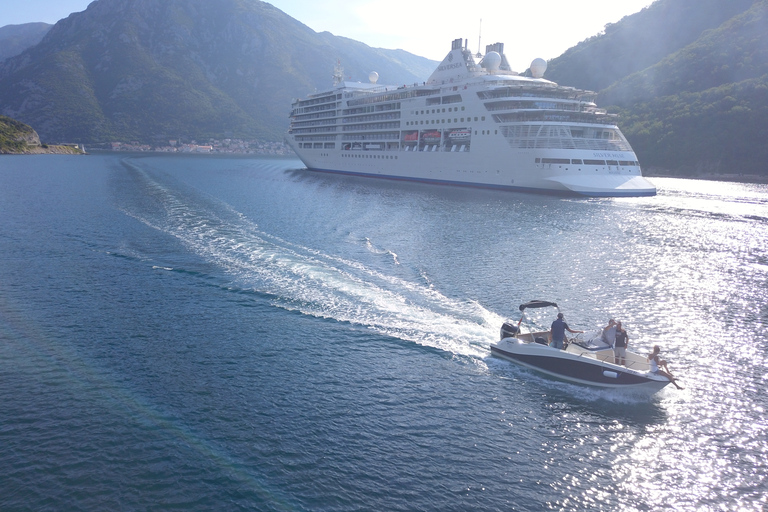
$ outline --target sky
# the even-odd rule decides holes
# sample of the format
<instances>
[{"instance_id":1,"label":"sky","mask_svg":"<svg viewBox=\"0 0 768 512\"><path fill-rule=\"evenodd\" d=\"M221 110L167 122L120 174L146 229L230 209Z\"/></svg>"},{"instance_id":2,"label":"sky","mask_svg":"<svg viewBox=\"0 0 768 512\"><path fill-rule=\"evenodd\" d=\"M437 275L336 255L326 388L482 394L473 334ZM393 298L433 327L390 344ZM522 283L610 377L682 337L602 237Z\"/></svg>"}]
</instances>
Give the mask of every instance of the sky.
<instances>
[{"instance_id":1,"label":"sky","mask_svg":"<svg viewBox=\"0 0 768 512\"><path fill-rule=\"evenodd\" d=\"M363 42L369 46L402 50L435 60L442 60L448 52L453 39L468 39L470 51L478 52L478 41L483 50L486 44L501 42L505 44L505 53L514 71L524 71L534 58L552 59L579 42L602 32L606 24L613 23L650 5L653 0L538 0L532 1L510 0L445 0L441 2L426 0L271 0L271 4L318 32L326 31ZM42 21L52 24L74 12L84 11L91 0L0 0L0 26Z\"/></svg>"}]
</instances>

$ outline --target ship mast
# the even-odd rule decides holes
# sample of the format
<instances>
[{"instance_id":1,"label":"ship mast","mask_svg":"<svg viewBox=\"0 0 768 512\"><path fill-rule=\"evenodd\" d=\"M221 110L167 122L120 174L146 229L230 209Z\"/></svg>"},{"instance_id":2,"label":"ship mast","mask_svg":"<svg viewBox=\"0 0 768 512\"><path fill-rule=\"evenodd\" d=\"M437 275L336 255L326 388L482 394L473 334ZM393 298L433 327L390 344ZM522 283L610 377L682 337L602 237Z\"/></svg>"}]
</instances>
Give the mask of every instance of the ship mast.
<instances>
[{"instance_id":1,"label":"ship mast","mask_svg":"<svg viewBox=\"0 0 768 512\"><path fill-rule=\"evenodd\" d=\"M479 27L478 46L478 50L476 55L478 58L482 56L481 51L481 45L482 25L482 19L480 19Z\"/></svg>"}]
</instances>

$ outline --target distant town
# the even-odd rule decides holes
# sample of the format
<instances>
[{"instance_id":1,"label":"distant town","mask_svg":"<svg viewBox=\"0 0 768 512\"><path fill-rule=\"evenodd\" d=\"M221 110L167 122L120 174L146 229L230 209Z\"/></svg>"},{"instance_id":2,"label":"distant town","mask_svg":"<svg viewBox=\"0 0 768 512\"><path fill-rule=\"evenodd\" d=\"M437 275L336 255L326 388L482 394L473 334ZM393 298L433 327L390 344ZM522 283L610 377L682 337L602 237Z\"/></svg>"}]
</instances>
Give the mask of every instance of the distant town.
<instances>
[{"instance_id":1,"label":"distant town","mask_svg":"<svg viewBox=\"0 0 768 512\"><path fill-rule=\"evenodd\" d=\"M287 145L281 142L276 142L261 140L226 139L211 139L204 143L199 143L193 140L188 143L170 139L166 145L150 145L137 142L113 142L108 145L94 145L94 147L115 151L142 152L194 153L252 154L283 155L294 155L293 150Z\"/></svg>"}]
</instances>

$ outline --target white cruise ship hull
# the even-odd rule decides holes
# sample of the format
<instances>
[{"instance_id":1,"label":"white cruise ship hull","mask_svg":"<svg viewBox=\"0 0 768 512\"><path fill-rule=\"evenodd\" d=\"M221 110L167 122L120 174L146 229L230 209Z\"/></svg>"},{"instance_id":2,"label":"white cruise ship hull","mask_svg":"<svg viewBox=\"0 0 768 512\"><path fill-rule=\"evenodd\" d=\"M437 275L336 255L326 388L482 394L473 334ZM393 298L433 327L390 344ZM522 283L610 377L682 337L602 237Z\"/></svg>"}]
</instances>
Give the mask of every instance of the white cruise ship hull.
<instances>
[{"instance_id":1,"label":"white cruise ship hull","mask_svg":"<svg viewBox=\"0 0 768 512\"><path fill-rule=\"evenodd\" d=\"M491 154L481 154L480 144L470 152L427 152L360 150L355 151L302 149L289 137L288 142L308 169L314 171L451 185L600 197L616 197L651 196L656 194L656 188L641 175L639 166L611 166L605 165L543 164L535 162L536 158L543 159L548 157L534 156L552 153L528 151L500 151L491 140L488 144ZM636 161L635 153L614 153L615 161ZM569 151L568 156L582 156L582 160L592 158L594 152L579 152ZM505 142L501 140L498 144L503 148Z\"/></svg>"}]
</instances>

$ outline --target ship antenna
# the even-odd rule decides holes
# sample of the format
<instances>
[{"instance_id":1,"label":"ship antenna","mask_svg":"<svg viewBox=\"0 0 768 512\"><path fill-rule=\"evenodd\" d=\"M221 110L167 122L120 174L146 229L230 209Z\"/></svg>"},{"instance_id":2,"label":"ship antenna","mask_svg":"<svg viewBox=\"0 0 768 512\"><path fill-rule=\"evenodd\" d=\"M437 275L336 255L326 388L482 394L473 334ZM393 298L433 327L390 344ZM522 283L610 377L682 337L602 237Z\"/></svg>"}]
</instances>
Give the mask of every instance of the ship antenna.
<instances>
[{"instance_id":1,"label":"ship antenna","mask_svg":"<svg viewBox=\"0 0 768 512\"><path fill-rule=\"evenodd\" d=\"M478 58L482 56L481 51L481 44L482 24L482 19L480 19L479 27L478 46L478 51L476 56L478 57Z\"/></svg>"}]
</instances>

